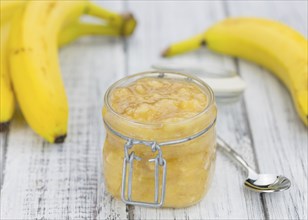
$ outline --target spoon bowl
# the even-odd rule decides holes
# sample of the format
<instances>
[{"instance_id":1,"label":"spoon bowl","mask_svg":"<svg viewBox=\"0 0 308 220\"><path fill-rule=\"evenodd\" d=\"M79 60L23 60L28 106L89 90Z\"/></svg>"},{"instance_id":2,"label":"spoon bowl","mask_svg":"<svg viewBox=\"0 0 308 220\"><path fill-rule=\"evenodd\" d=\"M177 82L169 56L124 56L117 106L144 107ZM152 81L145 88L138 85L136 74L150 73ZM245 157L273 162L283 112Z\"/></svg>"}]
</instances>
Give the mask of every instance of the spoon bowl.
<instances>
[{"instance_id":1,"label":"spoon bowl","mask_svg":"<svg viewBox=\"0 0 308 220\"><path fill-rule=\"evenodd\" d=\"M245 182L245 186L252 190L259 192L279 192L284 191L290 188L291 184L291 181L287 178L283 176L279 175L271 174L257 174L257 178L250 178L248 177Z\"/></svg>"},{"instance_id":2,"label":"spoon bowl","mask_svg":"<svg viewBox=\"0 0 308 220\"><path fill-rule=\"evenodd\" d=\"M217 142L217 146L225 153L230 157L237 162L246 170L248 174L248 178L245 181L244 185L248 188L254 191L259 192L263 192L267 193L274 192L280 192L289 189L291 185L291 181L287 178L281 175L271 174L258 174L254 169L250 167L246 161L235 151L224 141L220 138L218 136Z\"/></svg>"}]
</instances>

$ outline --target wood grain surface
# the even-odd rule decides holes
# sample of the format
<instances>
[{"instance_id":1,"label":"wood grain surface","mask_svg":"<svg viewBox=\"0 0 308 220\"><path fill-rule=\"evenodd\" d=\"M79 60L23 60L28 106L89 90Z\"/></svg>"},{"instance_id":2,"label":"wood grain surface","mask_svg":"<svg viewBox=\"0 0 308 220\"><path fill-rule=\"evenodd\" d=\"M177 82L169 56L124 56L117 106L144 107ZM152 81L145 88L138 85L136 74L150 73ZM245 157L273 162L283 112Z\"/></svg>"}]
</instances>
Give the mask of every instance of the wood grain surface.
<instances>
[{"instance_id":1,"label":"wood grain surface","mask_svg":"<svg viewBox=\"0 0 308 220\"><path fill-rule=\"evenodd\" d=\"M29 128L18 111L15 117L9 131L0 135L1 219L13 220L22 219L184 219L307 219L308 200L307 175L308 142L307 129L298 119L289 94L283 85L266 70L249 62L215 54L205 49L173 58L177 61L197 62L214 67L221 67L232 70L241 75L248 85L244 95L237 103L218 103L219 112L216 132L246 158L252 166L261 172L283 174L291 179L292 187L289 191L275 194L260 194L249 191L243 187L245 172L218 151L216 169L212 185L206 197L197 205L183 209L156 209L128 206L110 196L105 189L101 170L101 154L105 136L101 113L104 93L110 84L126 75L151 69L151 65L160 61L160 53L168 44L188 37L204 30L214 23L228 16L259 16L279 20L295 28L307 37L308 26L307 17L308 1L145 1L95 1L100 5L118 11L132 11L139 22L134 35L129 39L114 39L106 37L84 37L60 50L61 69L69 101L70 111L68 138L65 143L56 145L46 143Z\"/></svg>"}]
</instances>

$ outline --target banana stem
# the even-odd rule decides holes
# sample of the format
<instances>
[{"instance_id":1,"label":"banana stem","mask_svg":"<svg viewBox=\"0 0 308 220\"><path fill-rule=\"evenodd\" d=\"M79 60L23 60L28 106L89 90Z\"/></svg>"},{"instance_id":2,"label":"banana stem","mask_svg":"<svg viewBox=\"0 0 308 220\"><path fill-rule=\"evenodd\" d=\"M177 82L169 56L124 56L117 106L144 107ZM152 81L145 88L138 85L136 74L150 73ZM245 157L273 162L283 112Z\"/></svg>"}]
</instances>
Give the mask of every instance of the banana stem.
<instances>
[{"instance_id":1,"label":"banana stem","mask_svg":"<svg viewBox=\"0 0 308 220\"><path fill-rule=\"evenodd\" d=\"M60 33L58 41L58 45L61 47L72 42L78 38L82 36L91 35L98 35L115 36L120 36L119 29L110 26L95 24L78 22L66 28Z\"/></svg>"},{"instance_id":2,"label":"banana stem","mask_svg":"<svg viewBox=\"0 0 308 220\"><path fill-rule=\"evenodd\" d=\"M88 9L85 13L93 16L101 18L107 21L107 24L114 27L118 27L120 31L120 34L124 36L128 36L132 34L135 28L137 23L135 19L131 13L129 13L119 14L103 8L91 2L90 1L87 9Z\"/></svg>"},{"instance_id":3,"label":"banana stem","mask_svg":"<svg viewBox=\"0 0 308 220\"><path fill-rule=\"evenodd\" d=\"M110 25L115 26L121 26L123 22L123 17L119 14L103 8L91 2L89 2L88 11L86 11L86 15L87 14L101 18L106 20Z\"/></svg>"},{"instance_id":4,"label":"banana stem","mask_svg":"<svg viewBox=\"0 0 308 220\"><path fill-rule=\"evenodd\" d=\"M200 47L205 45L206 44L204 34L199 34L183 41L176 43L170 45L167 49L163 51L162 56L165 57L169 57L180 54L188 52L193 51L200 48Z\"/></svg>"}]
</instances>

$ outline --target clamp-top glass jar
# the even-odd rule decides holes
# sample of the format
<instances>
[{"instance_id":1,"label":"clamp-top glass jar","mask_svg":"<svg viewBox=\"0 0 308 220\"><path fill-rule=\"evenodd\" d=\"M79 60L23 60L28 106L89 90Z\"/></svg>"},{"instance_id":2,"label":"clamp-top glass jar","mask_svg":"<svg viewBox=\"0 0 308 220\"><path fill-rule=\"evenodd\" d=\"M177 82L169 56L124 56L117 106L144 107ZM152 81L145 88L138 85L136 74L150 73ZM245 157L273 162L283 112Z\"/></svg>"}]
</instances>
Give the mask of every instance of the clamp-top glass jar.
<instances>
[{"instance_id":1,"label":"clamp-top glass jar","mask_svg":"<svg viewBox=\"0 0 308 220\"><path fill-rule=\"evenodd\" d=\"M203 81L190 75L172 72L155 71L136 74L122 79L113 84L105 94L103 117L107 133L103 153L103 167L105 182L108 191L117 198L121 198L125 203L135 205L142 205L150 207L186 207L194 204L201 200L208 188L212 178L215 165L216 149L216 134L215 130L216 108L213 92Z\"/></svg>"}]
</instances>

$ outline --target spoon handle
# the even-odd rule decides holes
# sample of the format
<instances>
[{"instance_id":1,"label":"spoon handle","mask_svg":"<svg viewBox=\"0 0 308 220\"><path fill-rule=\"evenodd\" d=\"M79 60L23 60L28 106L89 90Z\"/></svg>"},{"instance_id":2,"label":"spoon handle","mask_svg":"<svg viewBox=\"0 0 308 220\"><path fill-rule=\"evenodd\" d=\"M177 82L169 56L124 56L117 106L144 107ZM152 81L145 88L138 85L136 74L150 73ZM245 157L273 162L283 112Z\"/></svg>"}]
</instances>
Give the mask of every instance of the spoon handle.
<instances>
[{"instance_id":1,"label":"spoon handle","mask_svg":"<svg viewBox=\"0 0 308 220\"><path fill-rule=\"evenodd\" d=\"M219 137L217 137L217 146L225 153L230 157L240 164L243 168L245 168L248 172L252 172L255 173L255 172L248 164L243 158L242 156L241 156L227 144L224 140Z\"/></svg>"}]
</instances>

